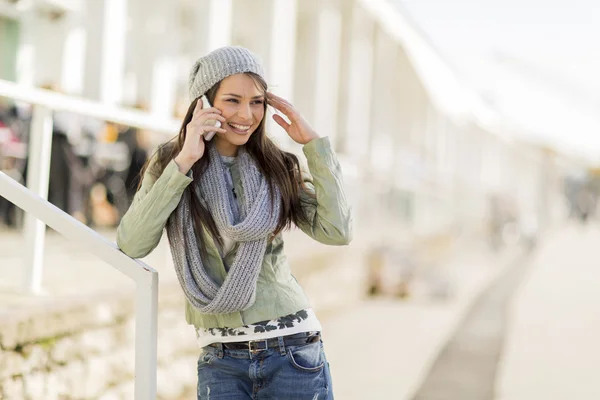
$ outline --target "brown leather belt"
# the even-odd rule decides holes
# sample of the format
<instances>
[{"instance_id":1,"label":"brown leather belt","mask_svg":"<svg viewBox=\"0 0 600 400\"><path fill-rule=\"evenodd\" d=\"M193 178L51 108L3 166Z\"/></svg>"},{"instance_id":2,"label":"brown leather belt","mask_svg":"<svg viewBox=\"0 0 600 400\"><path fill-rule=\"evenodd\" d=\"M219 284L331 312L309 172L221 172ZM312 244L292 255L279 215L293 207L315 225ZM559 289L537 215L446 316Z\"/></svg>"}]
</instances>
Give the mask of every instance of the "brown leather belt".
<instances>
[{"instance_id":1,"label":"brown leather belt","mask_svg":"<svg viewBox=\"0 0 600 400\"><path fill-rule=\"evenodd\" d=\"M223 347L223 349L234 350L257 351L265 350L271 348L275 348L279 349L279 341L278 337L262 340L226 343L213 343L207 346L218 348ZM318 342L321 338L320 332L306 332L285 336L283 336L283 341L285 346L298 346Z\"/></svg>"}]
</instances>

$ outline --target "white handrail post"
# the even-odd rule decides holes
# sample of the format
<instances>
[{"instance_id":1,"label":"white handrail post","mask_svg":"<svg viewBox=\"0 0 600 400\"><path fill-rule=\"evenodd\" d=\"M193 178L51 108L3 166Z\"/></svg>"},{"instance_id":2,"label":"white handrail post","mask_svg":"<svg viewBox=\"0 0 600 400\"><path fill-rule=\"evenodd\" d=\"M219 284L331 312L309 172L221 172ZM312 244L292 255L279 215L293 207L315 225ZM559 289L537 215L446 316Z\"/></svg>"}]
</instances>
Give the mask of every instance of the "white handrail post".
<instances>
[{"instance_id":1,"label":"white handrail post","mask_svg":"<svg viewBox=\"0 0 600 400\"><path fill-rule=\"evenodd\" d=\"M42 106L34 105L29 138L27 182L27 187L46 201L48 194L53 123L51 109ZM39 220L31 213L26 213L24 226L25 232L25 264L23 286L24 292L40 293L43 271L43 259L45 239L45 224Z\"/></svg>"},{"instance_id":2,"label":"white handrail post","mask_svg":"<svg viewBox=\"0 0 600 400\"><path fill-rule=\"evenodd\" d=\"M157 387L157 329L158 285L158 273L154 271L148 271L148 280L137 282L136 289L136 320L135 333L136 337L135 344L135 400L151 400L156 399Z\"/></svg>"}]
</instances>

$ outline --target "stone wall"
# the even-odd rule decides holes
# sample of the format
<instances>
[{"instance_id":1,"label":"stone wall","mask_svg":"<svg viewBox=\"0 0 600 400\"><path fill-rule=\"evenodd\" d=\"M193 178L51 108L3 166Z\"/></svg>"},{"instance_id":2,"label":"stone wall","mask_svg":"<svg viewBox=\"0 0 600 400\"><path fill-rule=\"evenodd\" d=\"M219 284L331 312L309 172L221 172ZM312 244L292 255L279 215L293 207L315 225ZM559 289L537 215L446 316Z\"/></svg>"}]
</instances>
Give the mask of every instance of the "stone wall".
<instances>
[{"instance_id":1,"label":"stone wall","mask_svg":"<svg viewBox=\"0 0 600 400\"><path fill-rule=\"evenodd\" d=\"M133 295L125 294L113 294L79 300L76 304L58 304L3 321L0 340L0 399L96 399L133 399L134 346L135 340L134 309ZM183 318L183 303L177 285L161 286L159 314L158 377L161 398L177 399L187 384L194 381L194 367L197 350L194 345L194 334Z\"/></svg>"},{"instance_id":2,"label":"stone wall","mask_svg":"<svg viewBox=\"0 0 600 400\"><path fill-rule=\"evenodd\" d=\"M50 297L45 308L26 309L0 316L0 400L42 399L47 400L94 399L133 399L134 349L135 336L134 319L134 298L132 293L106 293L60 302ZM197 350L193 328L186 324L184 316L183 296L177 282L161 282L159 299L158 338L158 367L157 374L159 399L189 399L195 391ZM295 246L288 252L295 274L306 290L314 306L322 315L339 307L346 306L362 296L362 252L359 246L339 248L318 247L313 251L294 251L299 248ZM292 241L301 246L302 239Z\"/></svg>"}]
</instances>

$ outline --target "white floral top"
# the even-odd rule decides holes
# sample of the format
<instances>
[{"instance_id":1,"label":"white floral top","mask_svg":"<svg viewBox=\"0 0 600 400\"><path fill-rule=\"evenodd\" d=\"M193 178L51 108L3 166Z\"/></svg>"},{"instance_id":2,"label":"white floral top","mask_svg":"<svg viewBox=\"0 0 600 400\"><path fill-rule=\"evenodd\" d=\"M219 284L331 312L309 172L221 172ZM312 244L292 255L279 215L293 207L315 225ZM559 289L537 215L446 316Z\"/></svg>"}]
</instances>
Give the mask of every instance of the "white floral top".
<instances>
[{"instance_id":1,"label":"white floral top","mask_svg":"<svg viewBox=\"0 0 600 400\"><path fill-rule=\"evenodd\" d=\"M213 343L221 343L240 342L262 340L282 336L305 332L319 332L323 329L311 307L292 314L269 321L265 321L236 328L219 328L197 329L197 342L201 348Z\"/></svg>"}]
</instances>

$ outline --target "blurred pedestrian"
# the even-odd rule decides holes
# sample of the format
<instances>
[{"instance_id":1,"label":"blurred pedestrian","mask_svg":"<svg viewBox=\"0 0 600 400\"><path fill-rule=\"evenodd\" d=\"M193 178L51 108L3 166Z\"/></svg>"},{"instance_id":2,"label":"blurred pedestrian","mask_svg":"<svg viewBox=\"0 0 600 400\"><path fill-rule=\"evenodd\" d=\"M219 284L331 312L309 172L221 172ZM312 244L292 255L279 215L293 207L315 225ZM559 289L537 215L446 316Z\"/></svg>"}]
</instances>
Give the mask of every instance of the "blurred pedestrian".
<instances>
[{"instance_id":1,"label":"blurred pedestrian","mask_svg":"<svg viewBox=\"0 0 600 400\"><path fill-rule=\"evenodd\" d=\"M5 99L4 101L0 101L0 170L21 184L26 184L25 180L27 153L27 141L29 121L16 104ZM0 197L0 222L9 227L21 227L23 214L22 210L6 199Z\"/></svg>"},{"instance_id":2,"label":"blurred pedestrian","mask_svg":"<svg viewBox=\"0 0 600 400\"><path fill-rule=\"evenodd\" d=\"M178 136L161 147L150 161L132 205L119 225L117 239L119 247L131 257L144 257L156 247L166 225L177 274L186 298L186 320L195 327L202 351L198 363L198 399L239 399L259 397L277 399L304 398L333 399L330 372L321 341L321 326L304 292L292 274L283 250L282 231L294 224L317 241L332 245L345 245L351 240L351 217L343 187L340 167L327 137L320 137L289 102L267 91L263 68L252 53L242 47L222 47L201 58L195 63L190 76L190 105ZM302 175L297 157L278 148L265 133L267 104L285 115L290 122L277 114L272 117L304 149L310 172ZM207 132L216 132L215 138L207 142Z\"/></svg>"},{"instance_id":3,"label":"blurred pedestrian","mask_svg":"<svg viewBox=\"0 0 600 400\"><path fill-rule=\"evenodd\" d=\"M122 141L127 145L129 156L129 164L124 181L129 205L133 200L134 196L140 183L141 174L144 166L148 160L148 147L146 137L146 133L144 130L132 127L123 127L119 134L118 141ZM137 110L147 111L147 107L139 102L135 107Z\"/></svg>"},{"instance_id":4,"label":"blurred pedestrian","mask_svg":"<svg viewBox=\"0 0 600 400\"><path fill-rule=\"evenodd\" d=\"M52 138L48 193L48 201L65 212L83 222L87 222L86 213L88 206L89 191L94 179L93 172L77 154L77 146L81 141L83 130L81 116L68 111L55 111L51 114L53 119L52 132ZM49 83L41 86L42 89L50 90L58 93L62 93L57 84Z\"/></svg>"}]
</instances>

